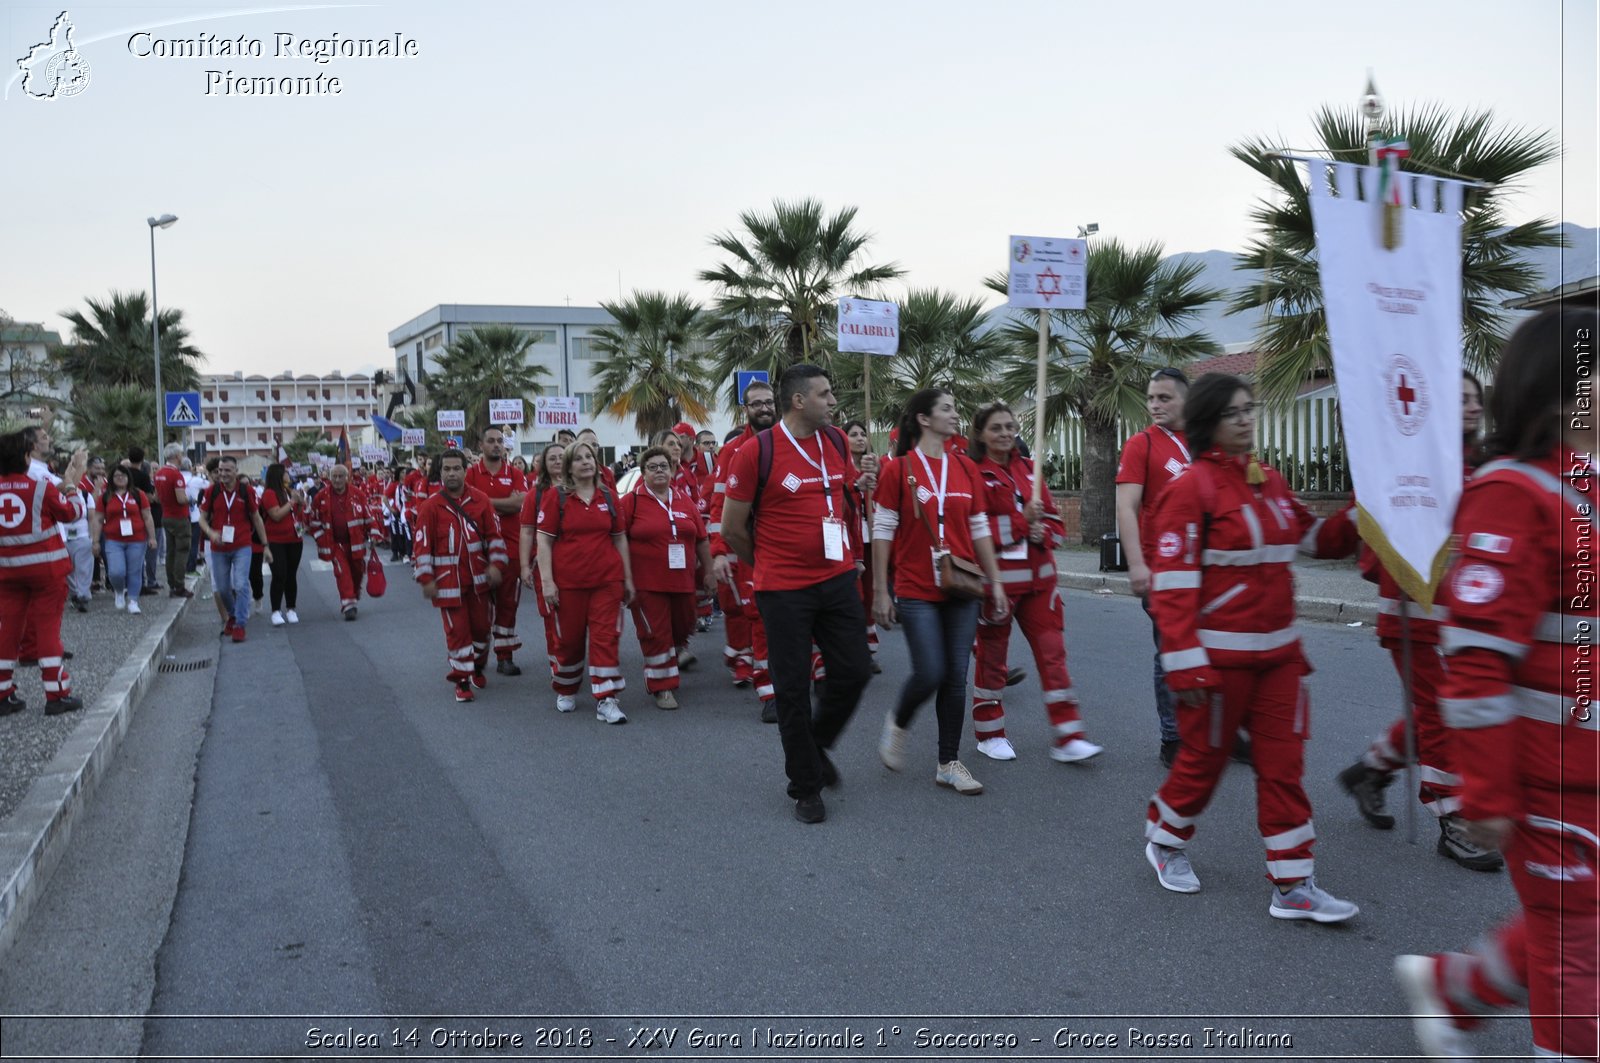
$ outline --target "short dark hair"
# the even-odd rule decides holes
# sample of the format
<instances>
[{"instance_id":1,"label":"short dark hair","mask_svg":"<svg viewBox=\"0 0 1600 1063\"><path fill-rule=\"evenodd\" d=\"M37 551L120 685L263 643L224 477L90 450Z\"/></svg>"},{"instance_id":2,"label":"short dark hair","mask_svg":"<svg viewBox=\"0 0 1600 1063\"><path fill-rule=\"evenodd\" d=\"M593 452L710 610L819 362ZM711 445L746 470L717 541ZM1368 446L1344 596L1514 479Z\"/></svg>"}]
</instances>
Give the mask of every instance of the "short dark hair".
<instances>
[{"instance_id":1,"label":"short dark hair","mask_svg":"<svg viewBox=\"0 0 1600 1063\"><path fill-rule=\"evenodd\" d=\"M234 456L223 454L225 455L219 455L217 459L219 467L224 462L236 464L234 465L237 466L237 460ZM130 460L133 460L131 454L130 455Z\"/></svg>"},{"instance_id":2,"label":"short dark hair","mask_svg":"<svg viewBox=\"0 0 1600 1063\"><path fill-rule=\"evenodd\" d=\"M451 460L459 460L465 468L467 461L465 455L461 450L452 447L444 450L439 457L439 464L442 471L443 462Z\"/></svg>"},{"instance_id":3,"label":"short dark hair","mask_svg":"<svg viewBox=\"0 0 1600 1063\"><path fill-rule=\"evenodd\" d=\"M1488 408L1492 428L1482 447L1486 458L1534 459L1547 455L1562 438L1564 409L1569 400L1580 395L1594 396L1597 365L1594 345L1600 328L1600 294L1590 292L1542 311L1522 323L1504 344ZM1591 406L1591 424L1595 412Z\"/></svg>"},{"instance_id":4,"label":"short dark hair","mask_svg":"<svg viewBox=\"0 0 1600 1063\"><path fill-rule=\"evenodd\" d=\"M671 459L665 448L659 445L653 445L646 449L637 459L637 463L641 468L651 459L655 457L665 458L671 464Z\"/></svg>"},{"instance_id":5,"label":"short dark hair","mask_svg":"<svg viewBox=\"0 0 1600 1063\"><path fill-rule=\"evenodd\" d=\"M767 380L761 379L755 379L746 385L744 392L739 398L742 405L748 405L748 399L749 393L753 390L764 390L771 394L776 395L774 388Z\"/></svg>"},{"instance_id":6,"label":"short dark hair","mask_svg":"<svg viewBox=\"0 0 1600 1063\"><path fill-rule=\"evenodd\" d=\"M723 440L724 445L730 443L744 434L743 428L735 428L726 433Z\"/></svg>"},{"instance_id":7,"label":"short dark hair","mask_svg":"<svg viewBox=\"0 0 1600 1063\"><path fill-rule=\"evenodd\" d=\"M1201 376L1189 391L1184 404L1185 433L1190 451L1196 456L1212 448L1216 429L1235 392L1241 389L1254 396L1253 386L1241 377L1223 373L1208 373Z\"/></svg>"},{"instance_id":8,"label":"short dark hair","mask_svg":"<svg viewBox=\"0 0 1600 1063\"><path fill-rule=\"evenodd\" d=\"M1176 384L1181 392L1187 393L1190 387L1190 382L1187 376L1178 368L1169 366L1156 369L1151 375L1150 383L1163 379L1170 379Z\"/></svg>"},{"instance_id":9,"label":"short dark hair","mask_svg":"<svg viewBox=\"0 0 1600 1063\"><path fill-rule=\"evenodd\" d=\"M497 424L492 424L483 429L479 434L480 443L490 432L499 432L504 437L504 430L502 426Z\"/></svg>"},{"instance_id":10,"label":"short dark hair","mask_svg":"<svg viewBox=\"0 0 1600 1063\"><path fill-rule=\"evenodd\" d=\"M135 464L143 463L145 454L141 446L134 445L129 447L127 454L128 459Z\"/></svg>"},{"instance_id":11,"label":"short dark hair","mask_svg":"<svg viewBox=\"0 0 1600 1063\"><path fill-rule=\"evenodd\" d=\"M790 366L782 375L776 392L778 412L782 414L792 408L792 401L795 396L808 392L811 387L811 381L819 377L826 378L828 374L818 365L802 362Z\"/></svg>"},{"instance_id":12,"label":"short dark hair","mask_svg":"<svg viewBox=\"0 0 1600 1063\"><path fill-rule=\"evenodd\" d=\"M28 430L26 429L0 436L0 473L8 475L17 475L26 472L28 465L28 456L32 448L32 444Z\"/></svg>"}]
</instances>

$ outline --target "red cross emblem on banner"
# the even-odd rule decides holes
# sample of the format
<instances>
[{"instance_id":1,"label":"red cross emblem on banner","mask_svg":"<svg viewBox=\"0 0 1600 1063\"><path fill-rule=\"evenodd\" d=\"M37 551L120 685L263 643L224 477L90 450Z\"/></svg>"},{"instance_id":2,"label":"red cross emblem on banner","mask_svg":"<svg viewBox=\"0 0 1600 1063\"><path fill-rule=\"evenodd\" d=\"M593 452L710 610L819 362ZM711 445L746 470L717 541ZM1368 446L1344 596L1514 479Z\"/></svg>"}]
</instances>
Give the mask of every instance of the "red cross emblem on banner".
<instances>
[{"instance_id":1,"label":"red cross emblem on banner","mask_svg":"<svg viewBox=\"0 0 1600 1063\"><path fill-rule=\"evenodd\" d=\"M1404 414L1408 416L1411 414L1411 404L1416 400L1416 392L1408 385L1405 373L1400 373L1396 396L1402 407Z\"/></svg>"}]
</instances>

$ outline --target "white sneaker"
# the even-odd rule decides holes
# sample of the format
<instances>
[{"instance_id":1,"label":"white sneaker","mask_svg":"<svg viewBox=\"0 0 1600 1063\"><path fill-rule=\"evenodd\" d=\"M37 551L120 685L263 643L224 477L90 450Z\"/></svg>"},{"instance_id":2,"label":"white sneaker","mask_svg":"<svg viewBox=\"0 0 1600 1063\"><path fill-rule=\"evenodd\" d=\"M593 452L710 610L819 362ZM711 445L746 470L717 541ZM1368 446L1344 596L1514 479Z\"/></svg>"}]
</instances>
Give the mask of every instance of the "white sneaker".
<instances>
[{"instance_id":1,"label":"white sneaker","mask_svg":"<svg viewBox=\"0 0 1600 1063\"><path fill-rule=\"evenodd\" d=\"M288 609L283 614L285 621L290 624L296 624L300 621L297 612L293 609Z\"/></svg>"},{"instance_id":2,"label":"white sneaker","mask_svg":"<svg viewBox=\"0 0 1600 1063\"><path fill-rule=\"evenodd\" d=\"M1200 882L1191 865L1185 850L1148 842L1145 851L1147 860L1157 873L1160 885L1167 890L1180 893L1197 893L1201 887Z\"/></svg>"},{"instance_id":3,"label":"white sneaker","mask_svg":"<svg viewBox=\"0 0 1600 1063\"><path fill-rule=\"evenodd\" d=\"M1340 922L1351 918L1359 913L1359 907L1353 903L1338 898L1317 886L1314 877L1308 877L1286 893L1273 886L1269 914L1278 919L1302 920L1307 919L1322 923Z\"/></svg>"},{"instance_id":4,"label":"white sneaker","mask_svg":"<svg viewBox=\"0 0 1600 1063\"><path fill-rule=\"evenodd\" d=\"M1398 955L1394 961L1394 974L1406 996L1412 1012L1413 1031L1419 1045L1428 1056L1449 1059L1472 1059L1468 1035L1451 1020L1448 1007L1439 993L1434 974L1434 959L1420 955Z\"/></svg>"},{"instance_id":5,"label":"white sneaker","mask_svg":"<svg viewBox=\"0 0 1600 1063\"><path fill-rule=\"evenodd\" d=\"M999 761L1008 761L1016 759L1017 754L1009 739L1003 736L987 739L977 742L976 747L979 752L992 759Z\"/></svg>"},{"instance_id":6,"label":"white sneaker","mask_svg":"<svg viewBox=\"0 0 1600 1063\"><path fill-rule=\"evenodd\" d=\"M273 611L271 614L271 624L274 626L281 626L285 623L285 619L281 611Z\"/></svg>"},{"instance_id":7,"label":"white sneaker","mask_svg":"<svg viewBox=\"0 0 1600 1063\"><path fill-rule=\"evenodd\" d=\"M1071 763L1084 761L1094 757L1103 752L1103 747L1079 737L1074 737L1063 745L1052 746L1050 753L1051 758L1056 761L1066 763Z\"/></svg>"},{"instance_id":8,"label":"white sneaker","mask_svg":"<svg viewBox=\"0 0 1600 1063\"><path fill-rule=\"evenodd\" d=\"M136 599L130 599L127 603L127 612L131 614L140 614L142 611Z\"/></svg>"},{"instance_id":9,"label":"white sneaker","mask_svg":"<svg viewBox=\"0 0 1600 1063\"><path fill-rule=\"evenodd\" d=\"M576 697L572 695L558 695L556 701L556 708L558 712L567 713L574 712L576 705Z\"/></svg>"},{"instance_id":10,"label":"white sneaker","mask_svg":"<svg viewBox=\"0 0 1600 1063\"><path fill-rule=\"evenodd\" d=\"M686 645L677 649L677 663L680 670L686 671L697 662L697 657Z\"/></svg>"},{"instance_id":11,"label":"white sneaker","mask_svg":"<svg viewBox=\"0 0 1600 1063\"><path fill-rule=\"evenodd\" d=\"M596 711L597 720L610 724L625 724L627 719L615 698L608 697L597 702Z\"/></svg>"},{"instance_id":12,"label":"white sneaker","mask_svg":"<svg viewBox=\"0 0 1600 1063\"><path fill-rule=\"evenodd\" d=\"M896 725L892 709L886 716L879 747L880 757L886 767L894 771L900 771L905 767L909 742L909 731Z\"/></svg>"},{"instance_id":13,"label":"white sneaker","mask_svg":"<svg viewBox=\"0 0 1600 1063\"><path fill-rule=\"evenodd\" d=\"M125 593L121 591L117 591L114 595L114 608L121 610L125 608L127 600Z\"/></svg>"},{"instance_id":14,"label":"white sneaker","mask_svg":"<svg viewBox=\"0 0 1600 1063\"><path fill-rule=\"evenodd\" d=\"M949 787L964 795L977 796L983 792L983 785L975 779L967 768L958 760L938 764L935 780L937 785Z\"/></svg>"}]
</instances>

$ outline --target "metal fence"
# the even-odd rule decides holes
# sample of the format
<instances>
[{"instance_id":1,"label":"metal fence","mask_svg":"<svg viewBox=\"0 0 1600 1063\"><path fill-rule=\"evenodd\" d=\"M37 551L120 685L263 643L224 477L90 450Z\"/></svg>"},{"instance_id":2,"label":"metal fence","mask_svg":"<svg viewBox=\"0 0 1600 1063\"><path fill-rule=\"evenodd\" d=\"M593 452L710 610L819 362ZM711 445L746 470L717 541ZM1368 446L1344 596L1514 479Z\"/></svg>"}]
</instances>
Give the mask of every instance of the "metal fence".
<instances>
[{"instance_id":1,"label":"metal fence","mask_svg":"<svg viewBox=\"0 0 1600 1063\"><path fill-rule=\"evenodd\" d=\"M1257 425L1257 446L1260 459L1279 471L1296 492L1346 492L1351 489L1347 460L1340 433L1335 398L1327 397L1298 401L1286 406L1261 408ZM1053 489L1082 490L1083 483L1084 426L1076 416L1071 416L1059 428L1045 457L1046 476ZM1118 453L1128 437L1146 426L1143 422L1132 424L1119 419L1117 430Z\"/></svg>"}]
</instances>

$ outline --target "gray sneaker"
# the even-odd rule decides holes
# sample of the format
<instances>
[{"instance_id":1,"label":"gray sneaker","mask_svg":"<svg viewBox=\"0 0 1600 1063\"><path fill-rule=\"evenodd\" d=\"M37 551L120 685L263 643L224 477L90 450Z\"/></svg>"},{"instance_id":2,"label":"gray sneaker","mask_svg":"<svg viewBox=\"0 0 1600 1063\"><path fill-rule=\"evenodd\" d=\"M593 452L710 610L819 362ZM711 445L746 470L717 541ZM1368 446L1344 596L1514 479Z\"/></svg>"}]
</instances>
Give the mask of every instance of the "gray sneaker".
<instances>
[{"instance_id":1,"label":"gray sneaker","mask_svg":"<svg viewBox=\"0 0 1600 1063\"><path fill-rule=\"evenodd\" d=\"M1200 882L1193 869L1185 850L1148 842L1145 851L1146 859L1156 871L1160 885L1167 890L1180 893L1197 893L1201 887Z\"/></svg>"},{"instance_id":2,"label":"gray sneaker","mask_svg":"<svg viewBox=\"0 0 1600 1063\"><path fill-rule=\"evenodd\" d=\"M1433 958L1420 955L1398 955L1394 962L1394 975L1406 997L1412 1013L1413 1031L1418 1044L1429 1057L1462 1060L1472 1059L1467 1033L1455 1024L1437 986Z\"/></svg>"},{"instance_id":3,"label":"gray sneaker","mask_svg":"<svg viewBox=\"0 0 1600 1063\"><path fill-rule=\"evenodd\" d=\"M1313 877L1308 877L1286 893L1273 886L1269 913L1273 918L1296 920L1308 919L1321 923L1340 922L1351 918L1359 913L1359 908L1353 903L1339 899L1317 886Z\"/></svg>"},{"instance_id":4,"label":"gray sneaker","mask_svg":"<svg viewBox=\"0 0 1600 1063\"><path fill-rule=\"evenodd\" d=\"M1471 840L1455 814L1439 817L1440 835L1436 848L1438 853L1471 870L1491 872L1500 870L1504 863L1503 857L1498 850L1481 847Z\"/></svg>"},{"instance_id":5,"label":"gray sneaker","mask_svg":"<svg viewBox=\"0 0 1600 1063\"><path fill-rule=\"evenodd\" d=\"M907 760L909 741L909 731L896 725L892 710L886 717L879 747L880 757L885 766L894 771L903 770Z\"/></svg>"}]
</instances>

